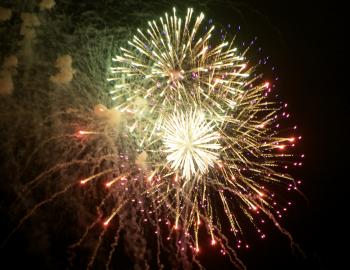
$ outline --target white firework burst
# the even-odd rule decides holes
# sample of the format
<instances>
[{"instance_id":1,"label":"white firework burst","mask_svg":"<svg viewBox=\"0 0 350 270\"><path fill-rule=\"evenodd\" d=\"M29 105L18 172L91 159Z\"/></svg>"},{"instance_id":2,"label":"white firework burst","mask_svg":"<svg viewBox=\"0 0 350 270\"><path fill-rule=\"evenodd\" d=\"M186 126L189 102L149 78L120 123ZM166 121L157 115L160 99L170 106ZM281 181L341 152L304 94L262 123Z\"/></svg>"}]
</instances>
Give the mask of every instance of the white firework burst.
<instances>
[{"instance_id":1,"label":"white firework burst","mask_svg":"<svg viewBox=\"0 0 350 270\"><path fill-rule=\"evenodd\" d=\"M176 112L166 120L163 126L163 142L165 146L165 153L167 153L167 161L173 170L180 171L181 175L188 180L194 175L203 175L219 158L219 150L221 147L218 141L220 137L218 132L214 131L214 126L211 122L207 122L203 113L196 110L191 110L188 112Z\"/></svg>"},{"instance_id":2,"label":"white firework burst","mask_svg":"<svg viewBox=\"0 0 350 270\"><path fill-rule=\"evenodd\" d=\"M148 21L148 29L142 31L139 28L126 48L120 47L120 53L113 58L116 65L111 68L112 77L108 80L116 82L115 88L110 91L119 109L130 109L131 105L136 99L141 97L145 99L151 107L151 111L160 114L169 113L169 109L175 104L180 107L184 102L191 103L201 103L202 109L216 116L232 108L231 100L236 100L238 95L243 92L244 80L248 77L251 70L246 68L247 64L243 55L239 54L233 42L224 41L217 43L211 43L215 27L211 25L203 27L204 14L194 17L192 8L188 9L185 18L177 17L175 7L171 16L167 13L157 21Z\"/></svg>"}]
</instances>

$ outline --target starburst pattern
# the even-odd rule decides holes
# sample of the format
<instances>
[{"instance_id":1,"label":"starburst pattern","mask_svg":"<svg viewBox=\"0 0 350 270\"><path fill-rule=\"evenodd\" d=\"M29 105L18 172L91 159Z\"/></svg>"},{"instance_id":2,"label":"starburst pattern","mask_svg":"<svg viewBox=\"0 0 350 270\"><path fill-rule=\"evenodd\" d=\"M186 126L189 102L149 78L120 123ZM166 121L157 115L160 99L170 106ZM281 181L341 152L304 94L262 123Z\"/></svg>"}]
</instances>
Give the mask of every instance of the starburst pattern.
<instances>
[{"instance_id":1,"label":"starburst pattern","mask_svg":"<svg viewBox=\"0 0 350 270\"><path fill-rule=\"evenodd\" d=\"M163 151L168 154L167 159L170 164L172 169L176 171L180 170L183 177L188 180L193 177L203 174L208 170L208 167L212 167L219 156L218 151L216 151L222 147L216 142L219 138L219 134L214 131L214 125L211 123L206 121L203 113L198 112L195 110L187 113L181 112L177 112L167 119L163 127L164 131L163 140L166 149Z\"/></svg>"},{"instance_id":2,"label":"starburst pattern","mask_svg":"<svg viewBox=\"0 0 350 270\"><path fill-rule=\"evenodd\" d=\"M193 20L193 9L188 9L185 19L177 17L175 7L171 16L166 13L165 17L161 17L158 22L154 21L148 22L149 28L144 32L138 29L137 33L128 44L130 48L121 48L122 55L118 55L113 59L117 65L111 69L114 76L109 79L116 81L115 88L111 93L116 101L116 106L122 110L132 108L134 100L140 97L148 100L153 112L160 113L173 109L175 105L180 107L190 103L200 104L207 111L217 115L217 111L224 112L227 106L233 107L232 98L240 92L239 88L243 84L242 80L250 74L245 70L246 64L243 56L237 53L237 48L233 46L233 42L222 41L217 45L210 44L215 26L211 27L203 33L202 25L204 17L203 12Z\"/></svg>"},{"instance_id":3,"label":"starburst pattern","mask_svg":"<svg viewBox=\"0 0 350 270\"><path fill-rule=\"evenodd\" d=\"M294 186L294 179L283 171L292 161L292 155L279 153L286 148L294 145L295 138L288 136L278 129L281 110L285 109L282 103L270 101L268 95L271 91L271 85L263 80L261 75L251 75L256 73L255 66L249 66L245 56L245 51L239 53L233 41L229 42L223 38L219 43L213 37L214 25L203 29L202 24L205 15L201 14L192 22L193 10L189 8L184 21L177 16L175 8L172 15L165 14L165 18L160 18L160 24L154 21L148 23L149 28L144 32L138 29L137 33L129 43L130 49L121 48L122 55L113 58L117 64L112 70L115 87L113 91L116 107L136 114L142 111L144 116L132 124L140 147L148 153L148 161L151 171L149 181L161 181L151 196L164 198L160 201L159 211L173 212L175 228L181 227L184 232L192 232L194 239L193 249L199 251L198 231L200 223L204 222L211 237L212 244L223 237L218 213L222 207L230 225L230 229L237 238L242 238L244 231L239 222L239 215L247 217L254 227L258 227L256 213L265 213L285 235L291 236L280 226L278 220L282 215L280 210L276 210L276 205L287 208L283 203L277 204L273 189L273 182ZM145 100L147 108L138 106L137 99ZM258 229L261 238L266 237L263 231ZM216 204L217 200L221 201L221 208ZM173 178L176 184L169 180ZM191 109L198 108L198 112Z\"/></svg>"},{"instance_id":4,"label":"starburst pattern","mask_svg":"<svg viewBox=\"0 0 350 270\"><path fill-rule=\"evenodd\" d=\"M83 188L87 187L102 198L96 205L104 227L87 267L92 268L108 226L115 226L117 235L113 241L106 266L110 264L117 245L121 231L131 229L123 219L127 216L132 224L131 232L143 231L144 223L149 223L157 238L157 261L160 261L160 252L165 234L167 240L174 240L174 248L179 253L189 248L193 257L200 251L201 235L207 235L211 244L219 246L222 254L227 255L238 268L245 268L237 256L234 248L250 247L244 237L247 227L255 230L260 238L265 238L264 223L268 219L294 243L290 235L281 224L281 220L291 203L276 192L276 186L297 189L296 182L286 169L302 164L291 154L286 153L286 149L294 147L297 140L301 138L282 128L281 120L289 117L285 104L270 99L271 86L247 59L246 50L239 51L234 40L228 42L224 36L219 39L213 38L215 26L204 26L204 14L193 17L193 9L188 9L185 18L178 17L174 8L172 15L166 14L157 21L148 22L148 30L138 30L126 47L120 48L119 54L113 58L114 62L109 80L114 82L111 92L114 104L111 110L101 104L96 105L92 115L87 112L82 113L76 108L66 108L62 105L52 117L54 123L62 124L54 138L46 140L55 142L60 138L68 138L58 148L70 147L66 162L60 161L25 185L24 192L28 194L41 184L45 177L55 179L64 172L72 174L74 167L80 166L82 172L76 169L77 182L69 181L47 198L35 205L19 223L14 232L40 207L65 194L76 186ZM93 221L73 247L79 246L99 221ZM80 130L73 134L64 133L71 130L72 121ZM100 181L104 181L102 191Z\"/></svg>"}]
</instances>

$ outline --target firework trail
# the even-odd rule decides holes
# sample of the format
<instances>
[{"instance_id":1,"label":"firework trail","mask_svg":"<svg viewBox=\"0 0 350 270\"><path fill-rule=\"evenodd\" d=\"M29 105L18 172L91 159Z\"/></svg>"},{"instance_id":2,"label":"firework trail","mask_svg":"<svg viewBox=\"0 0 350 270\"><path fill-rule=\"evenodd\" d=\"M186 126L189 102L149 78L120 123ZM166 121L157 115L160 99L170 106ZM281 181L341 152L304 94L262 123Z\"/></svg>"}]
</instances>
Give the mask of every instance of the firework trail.
<instances>
[{"instance_id":1,"label":"firework trail","mask_svg":"<svg viewBox=\"0 0 350 270\"><path fill-rule=\"evenodd\" d=\"M91 251L85 263L90 270L102 261L106 268L113 267L112 259L118 251L118 243L125 237L125 252L132 258L135 269L146 269L155 265L159 270L169 264L175 267L191 268L192 264L202 267L198 257L201 245L216 245L222 254L227 256L238 269L246 267L236 254L236 249L249 246L245 238L247 220L262 239L266 237L262 224L268 219L294 243L289 233L279 223L290 203L279 199L278 189L285 186L289 189L296 188L296 181L285 170L290 166L301 166L294 155L285 152L295 144L299 137L287 135L290 131L279 128L281 118L288 118L284 104L270 100L271 85L255 74L258 67L251 65L246 56L247 51L240 52L234 41L216 37L214 25L206 26L203 12L196 17L192 8L188 9L185 17L178 16L174 7L172 14L166 14L158 20L149 21L147 30L138 29L130 42L117 44L113 38L101 44L88 45L89 57L81 58L63 54L55 59L56 72L46 76L51 86L51 92L41 91L36 97L28 95L33 100L39 96L43 104L48 103L50 112L42 113L49 108L20 108L16 121L21 122L21 115L30 111L33 120L25 124L27 129L40 129L39 136L31 138L37 147L26 152L20 177L32 177L19 190L14 209L26 198L32 197L36 203L32 203L9 235L13 234L40 209L60 199L73 209L80 209L85 228L79 232L80 236L70 247L72 266L76 260L75 251L88 247ZM106 51L105 59L116 50L120 52L114 57L110 72L99 64L99 52ZM21 83L29 85L28 70L43 63L36 63L31 49L29 55L24 53L21 58L30 57L30 67L25 68L26 76ZM48 160L35 172L27 172L36 160ZM155 250L155 258L149 255L149 249ZM7 102L4 112L14 104ZM107 247L107 255L100 252ZM169 258L163 263L164 253ZM103 91L113 87L109 94ZM30 39L30 46L36 43ZM62 154L51 156L53 152Z\"/></svg>"},{"instance_id":2,"label":"firework trail","mask_svg":"<svg viewBox=\"0 0 350 270\"><path fill-rule=\"evenodd\" d=\"M202 13L193 19L193 9L188 9L185 19L177 17L175 7L171 16L166 14L157 21L148 22L149 28L144 31L138 29L132 40L128 43L129 49L121 48L122 55L113 58L117 65L111 69L115 76L110 79L116 82L112 91L117 109L137 115L140 119L133 122L132 126L140 151L146 151L150 174L148 181L160 182L160 186L152 196L159 203L159 208L164 207L176 230L180 228L196 240L190 245L195 251L199 251L198 237L199 225L203 224L210 236L212 245L220 241L221 232L218 211L214 202L219 199L232 231L239 239L244 232L238 220L240 215L244 215L255 225L255 213L264 212L280 228L275 216L281 216L280 211L276 210L273 192L268 189L269 184L279 183L295 185L292 177L279 169L280 165L288 161L289 154L280 154L283 149L293 145L296 138L283 135L275 130L282 105L268 100L267 95L270 91L270 85L258 76L251 76L255 68L250 66L244 54L239 54L234 41L218 40L212 39L214 26L204 32L202 24L204 17ZM146 105L140 106L140 99L148 101Z\"/></svg>"}]
</instances>

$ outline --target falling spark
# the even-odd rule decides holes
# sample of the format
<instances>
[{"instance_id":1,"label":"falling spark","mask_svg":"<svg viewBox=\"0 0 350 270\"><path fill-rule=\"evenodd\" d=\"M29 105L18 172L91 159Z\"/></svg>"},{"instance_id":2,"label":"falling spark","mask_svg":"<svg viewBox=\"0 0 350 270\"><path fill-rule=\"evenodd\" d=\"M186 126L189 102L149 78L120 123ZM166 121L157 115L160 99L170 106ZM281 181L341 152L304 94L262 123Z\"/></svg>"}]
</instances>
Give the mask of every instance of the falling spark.
<instances>
[{"instance_id":1,"label":"falling spark","mask_svg":"<svg viewBox=\"0 0 350 270\"><path fill-rule=\"evenodd\" d=\"M234 40L217 42L214 37L215 29L213 25L203 30L204 13L194 18L192 8L188 9L185 18L178 17L174 7L172 15L166 14L157 21L150 21L146 30L139 30L113 59L114 63L109 80L115 82L111 93L114 106L111 110L101 104L95 106L92 117L98 124L90 126L84 117L79 122L80 129L71 136L78 140L76 151L77 156L87 153L83 160L75 160L55 165L24 186L27 193L35 189L45 176L52 176L68 168L90 168L89 173L43 202L36 205L21 222L19 226L41 206L60 196L77 184L81 189L101 191L104 197L97 205L100 223L94 221L73 247L79 246L96 224L102 223L103 228L88 265L91 269L108 227L119 227L106 264L109 265L117 245L124 217L130 213L134 222L151 223L160 250L162 243L164 222L167 227L167 240L176 239L178 249L182 251L189 247L195 257L201 250L199 237L203 235L199 230L206 230L208 241L214 248L218 247L223 255L228 255L237 268L245 267L236 255L235 248L251 246L242 240L246 229L240 221L245 218L256 230L260 239L268 238L260 225L268 218L294 243L290 235L277 221L292 203L278 200L280 196L275 196L274 185L283 185L295 190L295 180L285 171L290 165L301 166L301 162L293 160L293 155L286 152L301 138L282 130L281 116L287 106L270 100L267 93L270 89L270 83L263 80L262 76L253 76L257 68L247 62L246 51L240 53ZM108 125L104 126L103 119L109 119ZM238 241L231 244L233 237ZM99 149L94 152L85 149ZM102 180L103 192L99 184Z\"/></svg>"}]
</instances>

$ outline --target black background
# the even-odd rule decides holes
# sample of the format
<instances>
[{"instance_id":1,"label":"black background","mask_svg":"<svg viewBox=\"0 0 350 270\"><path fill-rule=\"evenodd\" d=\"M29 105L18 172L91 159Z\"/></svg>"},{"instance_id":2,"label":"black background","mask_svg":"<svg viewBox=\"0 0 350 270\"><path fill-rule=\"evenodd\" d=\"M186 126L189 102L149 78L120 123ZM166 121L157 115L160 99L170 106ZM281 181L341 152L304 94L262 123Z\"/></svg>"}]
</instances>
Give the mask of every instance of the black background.
<instances>
[{"instance_id":1,"label":"black background","mask_svg":"<svg viewBox=\"0 0 350 270\"><path fill-rule=\"evenodd\" d=\"M247 30L257 36L260 45L275 67L279 79L276 84L277 90L284 100L288 101L289 108L303 138L300 148L306 156L303 168L298 173L303 179L302 189L310 203L300 200L287 218L288 228L305 253L305 258L292 252L286 239L277 232L270 233L268 239L254 243L249 252L242 254L242 258L249 269L343 269L347 254L347 194L347 185L348 177L342 175L348 173L345 159L347 142L346 98L347 86L345 86L346 75L345 44L345 7L335 2L307 1L246 1L233 3L234 10L213 2L211 17L216 21L221 20L229 22L239 16L242 23L242 32ZM3 258L0 263L0 269L15 269L24 263L28 268L39 269L60 269L59 257L55 258L55 250L50 252L52 257L49 261L42 258L40 253L33 251L37 248L36 243L26 241L27 237L19 233L16 239L0 251ZM230 269L229 265L214 252L210 257L207 253L200 256L209 269Z\"/></svg>"}]
</instances>

